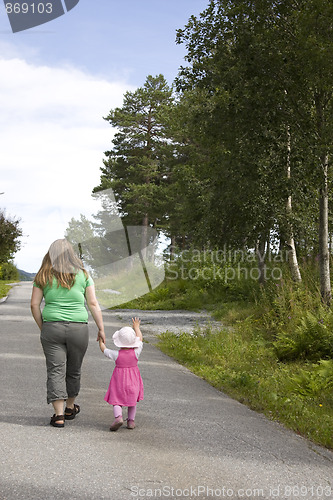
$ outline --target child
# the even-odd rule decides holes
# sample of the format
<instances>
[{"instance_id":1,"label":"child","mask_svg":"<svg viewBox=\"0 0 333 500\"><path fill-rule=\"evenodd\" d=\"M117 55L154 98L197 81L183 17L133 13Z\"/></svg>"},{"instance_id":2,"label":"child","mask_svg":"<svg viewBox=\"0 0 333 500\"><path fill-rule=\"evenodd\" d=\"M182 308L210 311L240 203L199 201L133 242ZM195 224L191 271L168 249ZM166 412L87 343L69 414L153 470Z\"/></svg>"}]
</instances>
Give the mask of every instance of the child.
<instances>
[{"instance_id":1,"label":"child","mask_svg":"<svg viewBox=\"0 0 333 500\"><path fill-rule=\"evenodd\" d=\"M115 419L109 431L117 431L123 423L122 406L128 406L127 429L135 429L135 422L136 404L139 400L143 400L144 391L142 380L138 366L138 359L143 347L142 336L140 329L140 318L136 318L132 318L133 328L129 327L124 327L114 333L113 338L114 344L121 349L118 351L108 349L100 337L99 342L100 348L104 355L115 361L116 365L111 378L108 390L104 398L104 400L113 405L114 415Z\"/></svg>"}]
</instances>

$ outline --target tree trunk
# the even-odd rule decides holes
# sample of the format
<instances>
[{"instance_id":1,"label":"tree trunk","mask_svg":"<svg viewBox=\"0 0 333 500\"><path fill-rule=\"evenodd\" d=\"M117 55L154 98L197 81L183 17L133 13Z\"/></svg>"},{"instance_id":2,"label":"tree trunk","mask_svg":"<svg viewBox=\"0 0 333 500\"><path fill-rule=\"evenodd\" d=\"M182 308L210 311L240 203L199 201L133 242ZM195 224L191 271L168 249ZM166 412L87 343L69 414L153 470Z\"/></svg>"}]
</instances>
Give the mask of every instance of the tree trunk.
<instances>
[{"instance_id":1,"label":"tree trunk","mask_svg":"<svg viewBox=\"0 0 333 500\"><path fill-rule=\"evenodd\" d=\"M170 254L170 261L174 259L175 250L176 246L176 238L173 234L171 237Z\"/></svg>"},{"instance_id":2,"label":"tree trunk","mask_svg":"<svg viewBox=\"0 0 333 500\"><path fill-rule=\"evenodd\" d=\"M320 190L319 203L319 254L320 276L320 287L322 300L325 305L330 306L331 300L330 264L329 258L328 235L328 155L325 156L322 162L323 171L324 175L323 184Z\"/></svg>"},{"instance_id":3,"label":"tree trunk","mask_svg":"<svg viewBox=\"0 0 333 500\"><path fill-rule=\"evenodd\" d=\"M142 221L142 227L141 246L141 253L143 258L146 259L147 255L148 239L148 214L145 214Z\"/></svg>"},{"instance_id":4,"label":"tree trunk","mask_svg":"<svg viewBox=\"0 0 333 500\"><path fill-rule=\"evenodd\" d=\"M301 283L302 279L298 263L297 256L294 239L293 227L291 222L292 208L292 199L290 194L287 200L286 210L287 214L286 243L288 250L288 262L291 274L293 281ZM291 152L291 140L290 129L288 126L287 131L288 140L287 138L287 178L289 182L291 175L291 166L290 162Z\"/></svg>"},{"instance_id":5,"label":"tree trunk","mask_svg":"<svg viewBox=\"0 0 333 500\"><path fill-rule=\"evenodd\" d=\"M266 244L269 238L269 235L267 238L267 234L262 234L258 240L257 243L256 247L256 251L258 262L258 269L259 273L258 280L261 285L265 285L264 284L266 280L266 266L265 261L266 253Z\"/></svg>"}]
</instances>

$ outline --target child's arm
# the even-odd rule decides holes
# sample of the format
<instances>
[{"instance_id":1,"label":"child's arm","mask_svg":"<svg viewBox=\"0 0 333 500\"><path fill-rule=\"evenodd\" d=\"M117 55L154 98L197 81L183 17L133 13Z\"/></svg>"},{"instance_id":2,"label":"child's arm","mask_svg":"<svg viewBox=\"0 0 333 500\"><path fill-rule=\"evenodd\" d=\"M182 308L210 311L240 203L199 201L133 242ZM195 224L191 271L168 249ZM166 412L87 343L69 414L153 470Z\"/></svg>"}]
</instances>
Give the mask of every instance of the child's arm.
<instances>
[{"instance_id":1,"label":"child's arm","mask_svg":"<svg viewBox=\"0 0 333 500\"><path fill-rule=\"evenodd\" d=\"M140 324L141 320L140 319L135 317L134 320L132 317L133 327L133 328L135 332L137 337L139 337L140 340L143 341L143 337L140 328Z\"/></svg>"},{"instance_id":2,"label":"child's arm","mask_svg":"<svg viewBox=\"0 0 333 500\"><path fill-rule=\"evenodd\" d=\"M106 348L106 346L101 338L99 338L99 346L102 352L104 353L104 352Z\"/></svg>"}]
</instances>

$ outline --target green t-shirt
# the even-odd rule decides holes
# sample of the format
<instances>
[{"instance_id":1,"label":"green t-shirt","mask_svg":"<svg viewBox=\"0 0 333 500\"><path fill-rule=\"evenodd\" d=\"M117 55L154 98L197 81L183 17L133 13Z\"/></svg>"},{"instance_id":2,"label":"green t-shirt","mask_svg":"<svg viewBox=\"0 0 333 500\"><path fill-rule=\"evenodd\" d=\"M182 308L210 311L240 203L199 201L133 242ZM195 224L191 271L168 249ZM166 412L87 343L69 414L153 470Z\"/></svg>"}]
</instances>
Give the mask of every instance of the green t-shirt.
<instances>
[{"instance_id":1,"label":"green t-shirt","mask_svg":"<svg viewBox=\"0 0 333 500\"><path fill-rule=\"evenodd\" d=\"M86 287L93 285L93 281L91 277L87 279L83 271L79 271L76 275L74 285L69 289L63 287L58 284L56 278L53 279L52 287L48 283L43 291L45 302L45 306L42 313L43 321L48 322L56 321L87 322L88 320L88 312L85 306L85 293ZM34 287L39 287L34 283Z\"/></svg>"}]
</instances>

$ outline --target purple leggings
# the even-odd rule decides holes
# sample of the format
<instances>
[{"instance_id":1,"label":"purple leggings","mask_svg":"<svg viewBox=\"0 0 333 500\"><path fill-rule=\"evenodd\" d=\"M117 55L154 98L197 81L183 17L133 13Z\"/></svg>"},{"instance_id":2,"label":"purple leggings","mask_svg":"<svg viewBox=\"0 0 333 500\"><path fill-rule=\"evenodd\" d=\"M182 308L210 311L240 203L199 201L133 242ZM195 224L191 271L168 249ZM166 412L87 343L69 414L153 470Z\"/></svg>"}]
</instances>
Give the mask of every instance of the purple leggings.
<instances>
[{"instance_id":1,"label":"purple leggings","mask_svg":"<svg viewBox=\"0 0 333 500\"><path fill-rule=\"evenodd\" d=\"M129 406L128 409L128 420L134 420L135 418L136 410L136 406ZM116 405L113 406L114 413L114 417L116 418L120 416L122 416L122 406Z\"/></svg>"}]
</instances>

